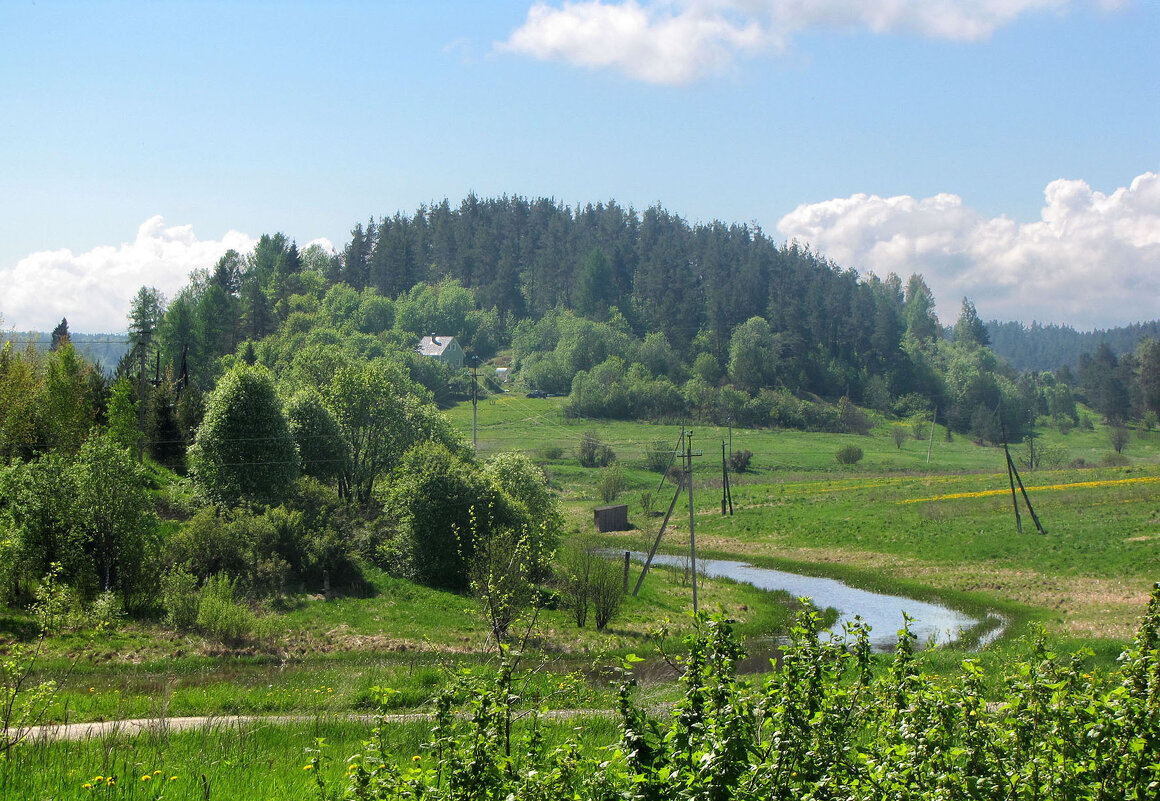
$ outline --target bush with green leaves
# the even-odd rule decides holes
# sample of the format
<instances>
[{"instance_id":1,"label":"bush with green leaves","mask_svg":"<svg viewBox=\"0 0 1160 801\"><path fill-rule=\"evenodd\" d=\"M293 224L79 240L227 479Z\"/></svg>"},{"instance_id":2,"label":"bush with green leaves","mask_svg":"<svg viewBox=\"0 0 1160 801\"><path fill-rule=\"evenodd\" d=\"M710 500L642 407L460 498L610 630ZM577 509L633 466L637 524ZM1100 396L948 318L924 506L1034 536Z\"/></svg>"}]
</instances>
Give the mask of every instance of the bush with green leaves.
<instances>
[{"instance_id":1,"label":"bush with green leaves","mask_svg":"<svg viewBox=\"0 0 1160 801\"><path fill-rule=\"evenodd\" d=\"M235 585L236 581L223 574L218 574L207 579L200 592L197 616L197 627L204 635L227 645L239 645L249 640L253 636L255 625L255 618L248 606L239 602L235 595Z\"/></svg>"},{"instance_id":2,"label":"bush with green leaves","mask_svg":"<svg viewBox=\"0 0 1160 801\"><path fill-rule=\"evenodd\" d=\"M196 483L211 498L230 506L245 501L260 504L275 504L286 497L298 475L299 463L297 448L270 373L264 367L249 367L243 363L226 373L207 400L205 415L198 429L195 443L188 451L190 472Z\"/></svg>"},{"instance_id":3,"label":"bush with green leaves","mask_svg":"<svg viewBox=\"0 0 1160 801\"><path fill-rule=\"evenodd\" d=\"M200 600L197 577L182 568L175 568L162 577L160 589L161 603L165 613L165 625L176 631L184 631L192 629L197 624Z\"/></svg>"},{"instance_id":4,"label":"bush with green leaves","mask_svg":"<svg viewBox=\"0 0 1160 801\"><path fill-rule=\"evenodd\" d=\"M674 459L674 450L671 442L663 439L653 439L645 451L645 465L648 470L661 473L665 472Z\"/></svg>"},{"instance_id":5,"label":"bush with green leaves","mask_svg":"<svg viewBox=\"0 0 1160 801\"><path fill-rule=\"evenodd\" d=\"M627 486L627 482L623 471L618 464L614 464L601 469L597 482L597 491L603 503L612 503Z\"/></svg>"},{"instance_id":6,"label":"bush with green leaves","mask_svg":"<svg viewBox=\"0 0 1160 801\"><path fill-rule=\"evenodd\" d=\"M855 445L849 444L840 448L836 453L835 458L838 463L844 465L854 465L862 459L864 454L862 449Z\"/></svg>"},{"instance_id":7,"label":"bush with green leaves","mask_svg":"<svg viewBox=\"0 0 1160 801\"><path fill-rule=\"evenodd\" d=\"M732 471L738 473L744 473L749 469L753 455L752 451L746 449L732 452L729 457L729 466Z\"/></svg>"},{"instance_id":8,"label":"bush with green leaves","mask_svg":"<svg viewBox=\"0 0 1160 801\"><path fill-rule=\"evenodd\" d=\"M577 448L577 457L580 465L587 468L600 467L606 467L615 461L616 455L612 448L603 442L594 431L588 431L583 434Z\"/></svg>"},{"instance_id":9,"label":"bush with green leaves","mask_svg":"<svg viewBox=\"0 0 1160 801\"><path fill-rule=\"evenodd\" d=\"M744 651L726 618L698 616L695 630L686 638L680 698L668 709L652 714L636 704L630 670L639 657L627 656L617 702L619 737L614 746L585 754L576 738L549 751L533 710L520 709L519 677L507 659L492 678L463 674L436 697L431 735L421 753L401 768L389 750L383 718L363 750L348 760L346 799L560 799L703 799L741 801L808 798L841 801L992 799L1063 801L1155 798L1160 782L1160 588L1156 586L1138 634L1114 673L1091 672L1087 652L1064 657L1048 650L1041 636L1033 639L1005 677L991 688L976 657L963 660L960 673L947 677L926 672L907 619L889 665L877 670L870 654L869 629L856 618L842 636L822 639L815 610L800 614L774 672L759 685L737 674ZM533 718L522 740L511 723L523 715ZM459 701L467 701L462 715L455 712ZM390 694L382 692L385 715Z\"/></svg>"},{"instance_id":10,"label":"bush with green leaves","mask_svg":"<svg viewBox=\"0 0 1160 801\"><path fill-rule=\"evenodd\" d=\"M528 520L497 485L472 462L438 443L423 443L409 450L396 470L385 501L388 515L396 521L396 536L390 548L392 568L423 584L455 590L469 589L475 537L490 537L490 527L519 528Z\"/></svg>"}]
</instances>

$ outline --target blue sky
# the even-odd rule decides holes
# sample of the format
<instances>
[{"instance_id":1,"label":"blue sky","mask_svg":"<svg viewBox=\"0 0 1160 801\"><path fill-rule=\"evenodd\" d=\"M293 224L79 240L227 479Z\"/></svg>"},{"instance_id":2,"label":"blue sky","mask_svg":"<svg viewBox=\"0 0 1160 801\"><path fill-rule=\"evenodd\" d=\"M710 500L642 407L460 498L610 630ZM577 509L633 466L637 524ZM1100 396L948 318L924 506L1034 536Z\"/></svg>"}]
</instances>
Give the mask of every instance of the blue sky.
<instances>
[{"instance_id":1,"label":"blue sky","mask_svg":"<svg viewBox=\"0 0 1160 801\"><path fill-rule=\"evenodd\" d=\"M194 267L211 265L226 247L246 248L263 232L282 231L302 244L321 238L340 248L354 223L464 194L546 196L571 204L613 200L642 209L656 202L691 221L756 222L779 240L795 238L862 272L924 273L947 320L966 294L984 317L1104 327L1160 317L1160 2L1121 0L593 0L553 2L69 2L5 0L0 10L0 309L4 328L50 328L64 315L78 331L121 330L132 291L146 283L172 295Z\"/></svg>"}]
</instances>

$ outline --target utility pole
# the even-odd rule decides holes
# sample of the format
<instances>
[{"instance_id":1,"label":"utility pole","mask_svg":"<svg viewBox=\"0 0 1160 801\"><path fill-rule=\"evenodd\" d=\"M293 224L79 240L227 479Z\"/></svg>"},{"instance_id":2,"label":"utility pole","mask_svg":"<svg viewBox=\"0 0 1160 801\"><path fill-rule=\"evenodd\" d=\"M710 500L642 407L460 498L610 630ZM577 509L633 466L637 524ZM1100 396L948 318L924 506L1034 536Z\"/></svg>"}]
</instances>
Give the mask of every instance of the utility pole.
<instances>
[{"instance_id":1,"label":"utility pole","mask_svg":"<svg viewBox=\"0 0 1160 801\"><path fill-rule=\"evenodd\" d=\"M477 455L477 411L478 389L478 372L479 358L474 355L471 360L472 392L473 420L473 455Z\"/></svg>"},{"instance_id":2,"label":"utility pole","mask_svg":"<svg viewBox=\"0 0 1160 801\"><path fill-rule=\"evenodd\" d=\"M937 420L937 403L932 416L932 421L930 437L928 445L927 463L930 463L933 445L934 433Z\"/></svg>"},{"instance_id":3,"label":"utility pole","mask_svg":"<svg viewBox=\"0 0 1160 801\"><path fill-rule=\"evenodd\" d=\"M144 342L139 342L137 346L139 361L139 387L138 410L138 425L139 429L138 444L138 458L139 464L143 464L143 459L145 428L146 381L145 372L145 362L146 356Z\"/></svg>"},{"instance_id":4,"label":"utility pole","mask_svg":"<svg viewBox=\"0 0 1160 801\"><path fill-rule=\"evenodd\" d=\"M691 443L692 439L692 431L690 430L686 437L685 471L688 488L688 494L690 529L690 546L692 577L692 593L694 614L698 611L698 598L696 552L694 512L692 461L694 454Z\"/></svg>"},{"instance_id":5,"label":"utility pole","mask_svg":"<svg viewBox=\"0 0 1160 801\"><path fill-rule=\"evenodd\" d=\"M698 611L698 602L696 578L696 562L693 497L692 486L692 458L703 454L699 451L693 451L691 444L692 431L682 427L681 443L684 443L684 452L680 453L684 466L681 472L681 479L654 542L646 559L640 575L633 591L633 597L637 596L647 574L676 504L685 488L684 484L688 483L688 494L689 506L691 562L693 577L693 603L694 611ZM679 443L675 453L682 451Z\"/></svg>"},{"instance_id":6,"label":"utility pole","mask_svg":"<svg viewBox=\"0 0 1160 801\"><path fill-rule=\"evenodd\" d=\"M1029 447L1030 449L1030 469L1034 471L1036 468L1036 464L1034 452L1034 442L1035 436L1034 427L1035 421L1034 414L1034 410L1029 410L1029 414L1031 415L1030 422Z\"/></svg>"}]
</instances>

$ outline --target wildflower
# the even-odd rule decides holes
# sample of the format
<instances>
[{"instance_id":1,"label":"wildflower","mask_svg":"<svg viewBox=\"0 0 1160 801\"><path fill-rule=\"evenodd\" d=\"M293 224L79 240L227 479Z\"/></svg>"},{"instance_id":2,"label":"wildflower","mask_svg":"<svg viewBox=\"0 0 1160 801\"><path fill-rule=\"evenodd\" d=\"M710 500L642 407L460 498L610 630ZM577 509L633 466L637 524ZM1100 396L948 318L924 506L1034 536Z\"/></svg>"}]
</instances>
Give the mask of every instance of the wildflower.
<instances>
[{"instance_id":1,"label":"wildflower","mask_svg":"<svg viewBox=\"0 0 1160 801\"><path fill-rule=\"evenodd\" d=\"M171 782L175 781L179 778L178 777L177 775L172 775L169 778L170 783Z\"/></svg>"},{"instance_id":2,"label":"wildflower","mask_svg":"<svg viewBox=\"0 0 1160 801\"><path fill-rule=\"evenodd\" d=\"M94 784L90 783L87 782L82 785L83 789L92 789L93 785Z\"/></svg>"},{"instance_id":3,"label":"wildflower","mask_svg":"<svg viewBox=\"0 0 1160 801\"><path fill-rule=\"evenodd\" d=\"M421 761L421 757L418 755L414 755L412 758L413 762L417 763Z\"/></svg>"},{"instance_id":4,"label":"wildflower","mask_svg":"<svg viewBox=\"0 0 1160 801\"><path fill-rule=\"evenodd\" d=\"M158 769L153 772L153 776L158 776L162 775L162 770Z\"/></svg>"},{"instance_id":5,"label":"wildflower","mask_svg":"<svg viewBox=\"0 0 1160 801\"><path fill-rule=\"evenodd\" d=\"M306 764L308 765L304 765L302 769L305 771L309 771L313 769L313 764Z\"/></svg>"},{"instance_id":6,"label":"wildflower","mask_svg":"<svg viewBox=\"0 0 1160 801\"><path fill-rule=\"evenodd\" d=\"M141 781L144 782L148 782L152 780L152 776L149 774L143 774L141 777Z\"/></svg>"}]
</instances>

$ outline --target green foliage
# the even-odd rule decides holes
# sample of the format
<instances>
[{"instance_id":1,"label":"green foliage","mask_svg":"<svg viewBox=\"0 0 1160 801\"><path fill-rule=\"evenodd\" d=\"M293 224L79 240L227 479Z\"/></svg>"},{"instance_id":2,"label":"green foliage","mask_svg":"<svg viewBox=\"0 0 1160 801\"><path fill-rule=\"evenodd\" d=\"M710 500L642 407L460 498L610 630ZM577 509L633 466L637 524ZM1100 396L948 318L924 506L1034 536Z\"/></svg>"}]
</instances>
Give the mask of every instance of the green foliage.
<instances>
[{"instance_id":1,"label":"green foliage","mask_svg":"<svg viewBox=\"0 0 1160 801\"><path fill-rule=\"evenodd\" d=\"M392 545L401 562L393 568L426 585L459 590L468 589L476 539L493 537L492 527L511 528L521 523L520 516L499 489L472 464L439 443L420 443L406 453L393 478L386 501L387 512L398 522L397 541Z\"/></svg>"},{"instance_id":2,"label":"green foliage","mask_svg":"<svg viewBox=\"0 0 1160 801\"><path fill-rule=\"evenodd\" d=\"M76 352L71 343L66 342L48 356L45 362L45 373L37 401L38 429L48 447L75 454L96 420L96 402L100 393L100 376Z\"/></svg>"},{"instance_id":3,"label":"green foliage","mask_svg":"<svg viewBox=\"0 0 1160 801\"><path fill-rule=\"evenodd\" d=\"M868 434L871 428L871 424L866 415L853 404L848 397L843 396L837 405L837 431L844 433L859 434L864 435Z\"/></svg>"},{"instance_id":4,"label":"green foliage","mask_svg":"<svg viewBox=\"0 0 1160 801\"><path fill-rule=\"evenodd\" d=\"M464 448L463 443L433 406L429 395L410 380L405 371L398 363L376 360L356 366L342 366L337 369L331 382L322 389L324 400L338 425L348 449L349 458L340 477L339 488L343 497L363 505L370 502L375 481L399 464L407 450L419 443L434 442L461 453Z\"/></svg>"},{"instance_id":5,"label":"green foliage","mask_svg":"<svg viewBox=\"0 0 1160 801\"><path fill-rule=\"evenodd\" d=\"M553 552L563 532L564 521L556 494L552 491L544 471L524 454L516 452L503 452L492 457L483 464L483 472L504 494L522 516L531 575L538 580L544 577Z\"/></svg>"},{"instance_id":6,"label":"green foliage","mask_svg":"<svg viewBox=\"0 0 1160 801\"><path fill-rule=\"evenodd\" d=\"M208 399L205 416L198 429L196 442L189 450L190 472L200 488L211 498L230 505L245 501L260 503L275 503L285 497L298 473L298 453L271 376L265 368L240 365L226 374Z\"/></svg>"},{"instance_id":7,"label":"green foliage","mask_svg":"<svg viewBox=\"0 0 1160 801\"><path fill-rule=\"evenodd\" d=\"M198 578L183 568L174 568L162 577L160 588L161 605L165 612L165 625L175 631L184 631L192 629L197 623L199 608Z\"/></svg>"},{"instance_id":8,"label":"green foliage","mask_svg":"<svg viewBox=\"0 0 1160 801\"><path fill-rule=\"evenodd\" d=\"M107 426L110 437L124 449L132 450L136 449L138 438L138 422L134 389L131 382L126 376L122 376L112 383L106 414Z\"/></svg>"},{"instance_id":9,"label":"green foliage","mask_svg":"<svg viewBox=\"0 0 1160 801\"><path fill-rule=\"evenodd\" d=\"M245 509L221 510L215 507L201 509L171 537L166 546L166 562L174 571L187 572L202 581L219 574L230 577L238 590L254 598L277 597L290 591L322 588L325 570L337 582L358 584L359 572L351 561L357 546L347 531L344 537L335 532L330 510L313 495L308 484L298 484L299 503L305 511L273 506L257 513Z\"/></svg>"},{"instance_id":10,"label":"green foliage","mask_svg":"<svg viewBox=\"0 0 1160 801\"><path fill-rule=\"evenodd\" d=\"M510 631L521 615L531 605L535 595L531 577L538 568L532 561L529 532L521 526L505 525L491 519L480 521L473 508L471 516L471 525L472 555L470 569L470 585L472 592L479 600L494 643L501 647L508 642Z\"/></svg>"},{"instance_id":11,"label":"green foliage","mask_svg":"<svg viewBox=\"0 0 1160 801\"><path fill-rule=\"evenodd\" d=\"M541 459L552 461L562 458L564 454L564 448L557 444L546 444L539 449L538 453Z\"/></svg>"},{"instance_id":12,"label":"green foliage","mask_svg":"<svg viewBox=\"0 0 1160 801\"><path fill-rule=\"evenodd\" d=\"M16 537L14 552L23 576L41 576L58 563L61 580L71 584L85 601L104 589L120 592L128 609L137 610L150 602L150 578L158 553L157 526L142 471L130 455L104 433L88 439L73 458L52 453L0 472L0 508L7 507Z\"/></svg>"},{"instance_id":13,"label":"green foliage","mask_svg":"<svg viewBox=\"0 0 1160 801\"><path fill-rule=\"evenodd\" d=\"M777 377L782 347L767 321L761 317L752 317L734 330L729 346L729 375L734 384L740 389L753 393L762 388L772 386Z\"/></svg>"},{"instance_id":14,"label":"green foliage","mask_svg":"<svg viewBox=\"0 0 1160 801\"><path fill-rule=\"evenodd\" d=\"M840 464L845 465L853 465L860 461L864 455L863 451L859 446L848 444L839 448L835 456L836 461Z\"/></svg>"},{"instance_id":15,"label":"green foliage","mask_svg":"<svg viewBox=\"0 0 1160 801\"><path fill-rule=\"evenodd\" d=\"M671 443L663 439L653 439L645 452L645 465L648 470L655 472L665 472L673 461L674 451Z\"/></svg>"},{"instance_id":16,"label":"green foliage","mask_svg":"<svg viewBox=\"0 0 1160 801\"><path fill-rule=\"evenodd\" d=\"M1130 441L1130 436L1127 428L1122 425L1114 425L1109 430L1109 442L1116 454L1120 454Z\"/></svg>"},{"instance_id":17,"label":"green foliage","mask_svg":"<svg viewBox=\"0 0 1160 801\"><path fill-rule=\"evenodd\" d=\"M634 704L631 679L622 683L618 697L619 743L612 753L583 758L577 742L551 752L541 746L536 725L526 743L513 742L511 720L520 713L512 666L506 661L491 680L467 676L438 695L430 740L409 766L398 768L385 746L382 720L363 752L351 757L346 797L354 799L579 798L826 799L873 801L884 798L1001 798L1086 799L1152 797L1160 777L1155 755L1160 744L1160 664L1155 646L1160 638L1160 588L1156 589L1136 639L1115 674L1104 676L1087 671L1083 654L1060 658L1037 639L1001 685L999 701L988 704L982 668L971 658L962 663L962 675L946 682L924 672L908 627L902 628L889 670L873 672L866 627L856 620L841 639L820 640L816 612L804 612L793 628L778 669L759 687L736 675L743 652L727 618L699 616L697 629L686 640L680 700L658 720ZM467 715L452 713L457 698L467 699ZM629 654L626 671L641 659Z\"/></svg>"},{"instance_id":18,"label":"green foliage","mask_svg":"<svg viewBox=\"0 0 1160 801\"><path fill-rule=\"evenodd\" d=\"M729 467L732 472L741 473L747 472L750 466L753 455L752 451L746 449L735 451L729 455Z\"/></svg>"},{"instance_id":19,"label":"green foliage","mask_svg":"<svg viewBox=\"0 0 1160 801\"><path fill-rule=\"evenodd\" d=\"M289 428L297 447L302 474L324 481L336 480L343 472L348 454L342 431L316 391L309 389L297 393L287 405L286 412Z\"/></svg>"},{"instance_id":20,"label":"green foliage","mask_svg":"<svg viewBox=\"0 0 1160 801\"><path fill-rule=\"evenodd\" d=\"M897 449L901 449L902 445L906 440L908 436L906 429L902 426L896 425L891 428L891 437Z\"/></svg>"},{"instance_id":21,"label":"green foliage","mask_svg":"<svg viewBox=\"0 0 1160 801\"><path fill-rule=\"evenodd\" d=\"M612 464L616 458L615 452L609 446L602 442L597 434L593 431L586 431L577 446L577 457L580 465L587 468L598 467L606 467Z\"/></svg>"},{"instance_id":22,"label":"green foliage","mask_svg":"<svg viewBox=\"0 0 1160 801\"><path fill-rule=\"evenodd\" d=\"M597 491L603 503L610 503L616 499L618 495L627 488L627 482L624 473L619 464L615 463L601 469L597 482Z\"/></svg>"},{"instance_id":23,"label":"green foliage","mask_svg":"<svg viewBox=\"0 0 1160 801\"><path fill-rule=\"evenodd\" d=\"M86 554L96 566L99 589L105 591L118 590L130 610L138 610L152 603L153 573L159 549L156 517L147 491L143 472L127 451L103 433L87 440L67 470L67 477L72 488L70 523Z\"/></svg>"},{"instance_id":24,"label":"green foliage","mask_svg":"<svg viewBox=\"0 0 1160 801\"><path fill-rule=\"evenodd\" d=\"M595 626L598 631L604 631L619 611L624 597L622 564L618 561L601 558L592 563L592 567L589 577L589 589Z\"/></svg>"},{"instance_id":25,"label":"green foliage","mask_svg":"<svg viewBox=\"0 0 1160 801\"><path fill-rule=\"evenodd\" d=\"M238 602L235 596L235 581L224 574L218 574L207 579L200 592L197 615L197 626L202 633L227 645L238 645L244 643L253 636L255 625L254 615L247 606Z\"/></svg>"}]
</instances>

